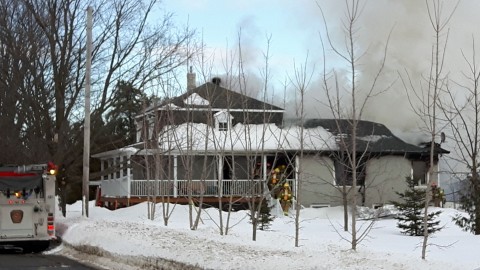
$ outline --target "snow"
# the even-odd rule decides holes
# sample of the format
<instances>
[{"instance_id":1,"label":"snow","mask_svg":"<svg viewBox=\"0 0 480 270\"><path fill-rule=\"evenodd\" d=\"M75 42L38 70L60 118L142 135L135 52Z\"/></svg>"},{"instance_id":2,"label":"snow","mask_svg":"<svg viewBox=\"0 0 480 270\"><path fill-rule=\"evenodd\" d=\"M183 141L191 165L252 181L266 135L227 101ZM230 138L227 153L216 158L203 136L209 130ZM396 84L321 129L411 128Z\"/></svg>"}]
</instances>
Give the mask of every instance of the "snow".
<instances>
[{"instance_id":1,"label":"snow","mask_svg":"<svg viewBox=\"0 0 480 270\"><path fill-rule=\"evenodd\" d=\"M274 124L244 125L239 123L227 131L219 131L205 124L199 124L186 123L176 126L165 126L159 137L160 148L171 151L176 149L180 150L207 151L231 150L240 151L251 151L252 149L265 151L292 150L300 150L302 143L300 140L302 132L301 127L295 126L284 128L280 128ZM335 136L321 127L315 128L303 129L303 149L308 150L333 150L338 148L335 140Z\"/></svg>"},{"instance_id":2,"label":"snow","mask_svg":"<svg viewBox=\"0 0 480 270\"><path fill-rule=\"evenodd\" d=\"M205 99L196 93L194 93L192 94L184 100L184 103L188 105L206 106L210 105L209 104L209 101Z\"/></svg>"},{"instance_id":3,"label":"snow","mask_svg":"<svg viewBox=\"0 0 480 270\"><path fill-rule=\"evenodd\" d=\"M381 139L386 138L388 138L388 136L384 135L367 135L369 136L359 137L360 141L361 140L369 142L376 142Z\"/></svg>"},{"instance_id":4,"label":"snow","mask_svg":"<svg viewBox=\"0 0 480 270\"><path fill-rule=\"evenodd\" d=\"M63 240L63 244L50 252L79 258L84 261L110 269L159 269L161 264L164 269L196 269L175 267L175 261L202 269L383 269L480 269L480 257L476 251L480 244L480 237L463 231L452 223L452 218L459 210L443 209L440 217L443 230L435 234L429 240L427 260L420 259L422 238L403 235L396 227L396 221L392 218L383 218L376 221L368 235L358 246L357 251L352 251L347 240L351 236L341 228L343 213L341 207L315 209L311 208L302 209L300 216L301 222L299 247L294 246L295 225L293 213L289 216L276 216L269 229L264 231L258 230L256 241L252 241L252 228L246 211L232 212L230 219L231 226L227 235L219 235L219 213L217 209L211 208L202 211L201 222L197 230L189 229L188 206L175 205L167 227L162 220L162 204L157 204L156 217L154 221L147 219L147 204L145 203L113 211L91 205L89 211L89 219L81 216L81 202L67 206L67 218L57 214L57 230ZM366 228L370 220L358 221L358 227ZM224 223L228 213L223 212Z\"/></svg>"}]
</instances>

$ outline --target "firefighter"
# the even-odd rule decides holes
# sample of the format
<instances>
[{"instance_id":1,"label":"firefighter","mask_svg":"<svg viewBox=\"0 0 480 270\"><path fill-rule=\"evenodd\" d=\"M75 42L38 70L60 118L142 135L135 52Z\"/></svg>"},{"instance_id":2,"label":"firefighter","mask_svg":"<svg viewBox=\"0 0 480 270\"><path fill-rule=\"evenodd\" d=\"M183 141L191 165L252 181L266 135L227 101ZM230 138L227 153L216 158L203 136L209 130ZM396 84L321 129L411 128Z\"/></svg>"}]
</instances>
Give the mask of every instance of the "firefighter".
<instances>
[{"instance_id":1,"label":"firefighter","mask_svg":"<svg viewBox=\"0 0 480 270\"><path fill-rule=\"evenodd\" d=\"M444 190L442 188L438 187L436 183L432 183L431 187L432 193L432 200L434 204L435 207L443 207L445 200Z\"/></svg>"},{"instance_id":2,"label":"firefighter","mask_svg":"<svg viewBox=\"0 0 480 270\"><path fill-rule=\"evenodd\" d=\"M275 169L271 171L271 175L270 180L268 184L269 189L271 192L272 195L276 200L278 192L278 187L280 180L280 172L279 168L275 168Z\"/></svg>"},{"instance_id":3,"label":"firefighter","mask_svg":"<svg viewBox=\"0 0 480 270\"><path fill-rule=\"evenodd\" d=\"M283 184L283 188L279 196L280 203L284 214L286 216L288 216L288 212L291 205L292 199L292 192L290 187L288 183Z\"/></svg>"},{"instance_id":4,"label":"firefighter","mask_svg":"<svg viewBox=\"0 0 480 270\"><path fill-rule=\"evenodd\" d=\"M277 184L279 180L280 170L279 168L275 168L272 172L271 182L272 186L275 186Z\"/></svg>"}]
</instances>

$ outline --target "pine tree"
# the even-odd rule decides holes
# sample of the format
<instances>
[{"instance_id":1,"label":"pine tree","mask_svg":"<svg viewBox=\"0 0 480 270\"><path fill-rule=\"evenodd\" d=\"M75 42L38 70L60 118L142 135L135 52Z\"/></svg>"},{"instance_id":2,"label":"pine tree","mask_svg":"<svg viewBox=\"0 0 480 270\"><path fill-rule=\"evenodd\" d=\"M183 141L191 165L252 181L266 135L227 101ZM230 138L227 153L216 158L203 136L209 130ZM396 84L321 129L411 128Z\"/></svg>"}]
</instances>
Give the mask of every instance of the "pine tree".
<instances>
[{"instance_id":1,"label":"pine tree","mask_svg":"<svg viewBox=\"0 0 480 270\"><path fill-rule=\"evenodd\" d=\"M480 234L480 230L478 226L480 226L480 218L479 214L480 212L476 206L480 205L480 189L479 174L477 173L476 175L472 175L468 176L466 180L463 181L460 191L460 199L461 209L468 213L465 215L461 214L457 214L453 219L456 225L460 227L465 231L471 232L477 235Z\"/></svg>"},{"instance_id":2,"label":"pine tree","mask_svg":"<svg viewBox=\"0 0 480 270\"><path fill-rule=\"evenodd\" d=\"M415 188L417 181L410 177L406 177L407 189L402 193L396 192L402 202L391 202L400 212L400 214L394 218L398 220L397 227L401 229L403 233L412 236L423 236L423 211L425 204L425 189L421 189ZM436 211L428 214L428 233L431 234L442 229L438 226L440 222L439 220L435 220L442 211Z\"/></svg>"},{"instance_id":3,"label":"pine tree","mask_svg":"<svg viewBox=\"0 0 480 270\"><path fill-rule=\"evenodd\" d=\"M114 96L111 105L111 110L106 115L106 124L110 137L118 138L121 140L116 147L122 146L134 143L137 130L134 116L140 113L145 102L149 103L149 100L141 90L136 88L129 82L119 81L116 87Z\"/></svg>"},{"instance_id":4,"label":"pine tree","mask_svg":"<svg viewBox=\"0 0 480 270\"><path fill-rule=\"evenodd\" d=\"M260 210L259 216L260 216L258 225L260 230L268 230L270 226L272 221L274 220L274 216L271 213L273 206L269 206L267 201L265 199L262 203Z\"/></svg>"}]
</instances>

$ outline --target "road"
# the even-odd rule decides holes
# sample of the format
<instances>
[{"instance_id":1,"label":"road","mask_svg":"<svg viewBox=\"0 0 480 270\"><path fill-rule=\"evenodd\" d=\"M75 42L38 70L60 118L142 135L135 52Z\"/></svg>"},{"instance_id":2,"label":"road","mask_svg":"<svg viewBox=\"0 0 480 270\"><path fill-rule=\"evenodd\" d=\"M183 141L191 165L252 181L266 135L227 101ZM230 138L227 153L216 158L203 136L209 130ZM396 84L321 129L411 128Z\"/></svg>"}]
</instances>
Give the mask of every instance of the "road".
<instances>
[{"instance_id":1,"label":"road","mask_svg":"<svg viewBox=\"0 0 480 270\"><path fill-rule=\"evenodd\" d=\"M29 254L18 254L14 252L2 251L0 253L0 269L5 270L11 269L18 270L57 269L67 269L82 270L86 270L99 269L89 266L85 265L65 257L57 255Z\"/></svg>"}]
</instances>

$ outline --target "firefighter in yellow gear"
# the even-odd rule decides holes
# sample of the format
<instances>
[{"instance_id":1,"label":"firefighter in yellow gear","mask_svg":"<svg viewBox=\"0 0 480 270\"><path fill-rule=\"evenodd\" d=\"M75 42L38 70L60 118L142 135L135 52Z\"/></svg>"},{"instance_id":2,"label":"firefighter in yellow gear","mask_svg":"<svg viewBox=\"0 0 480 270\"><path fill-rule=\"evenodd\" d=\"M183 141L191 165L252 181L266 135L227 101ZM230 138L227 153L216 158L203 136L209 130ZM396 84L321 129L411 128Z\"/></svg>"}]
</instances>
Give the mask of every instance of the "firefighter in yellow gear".
<instances>
[{"instance_id":1,"label":"firefighter in yellow gear","mask_svg":"<svg viewBox=\"0 0 480 270\"><path fill-rule=\"evenodd\" d=\"M288 216L289 209L291 205L292 199L292 192L290 187L288 183L283 184L283 188L279 196L280 203L283 211L284 215Z\"/></svg>"},{"instance_id":2,"label":"firefighter in yellow gear","mask_svg":"<svg viewBox=\"0 0 480 270\"><path fill-rule=\"evenodd\" d=\"M276 200L277 196L279 187L278 187L280 180L280 170L279 168L275 168L275 169L271 171L271 176L270 180L268 184L269 189L272 193L272 195Z\"/></svg>"},{"instance_id":3,"label":"firefighter in yellow gear","mask_svg":"<svg viewBox=\"0 0 480 270\"><path fill-rule=\"evenodd\" d=\"M275 168L272 172L271 183L273 186L277 184L279 180L280 169L279 168Z\"/></svg>"}]
</instances>

